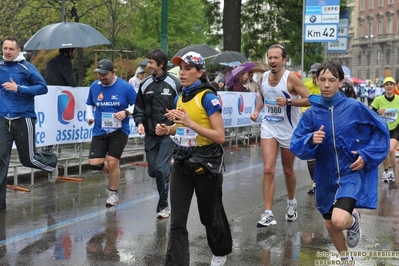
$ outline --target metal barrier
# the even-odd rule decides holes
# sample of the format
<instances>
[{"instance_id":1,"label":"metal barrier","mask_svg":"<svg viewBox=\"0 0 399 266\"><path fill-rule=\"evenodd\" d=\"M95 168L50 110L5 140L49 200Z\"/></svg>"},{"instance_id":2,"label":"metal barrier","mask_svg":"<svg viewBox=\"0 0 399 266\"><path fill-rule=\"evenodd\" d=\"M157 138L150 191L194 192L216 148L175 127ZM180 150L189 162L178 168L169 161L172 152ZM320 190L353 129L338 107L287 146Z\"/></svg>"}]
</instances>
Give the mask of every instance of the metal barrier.
<instances>
[{"instance_id":1,"label":"metal barrier","mask_svg":"<svg viewBox=\"0 0 399 266\"><path fill-rule=\"evenodd\" d=\"M90 147L90 142L86 142L82 143L78 143L55 145L53 151L58 157L59 167L64 168L64 176L67 176L69 167L78 165L78 175L81 176L84 162L88 160L88 158ZM238 147L240 142L245 146L249 146L251 139L255 138L257 143L260 135L260 124L245 127L227 128L225 129L226 135L226 145L228 141L228 148ZM8 176L13 176L14 180L13 181L14 186L18 186L18 175L22 173L26 174L30 172L31 178L31 185L34 184L35 171L43 171L39 169L29 168L22 165L19 160L17 149L12 149L9 168L8 171ZM123 153L123 157L125 157L142 154L144 163L146 160L144 146L144 137L136 137L134 138L129 138ZM235 141L235 145L232 144L233 140Z\"/></svg>"},{"instance_id":2,"label":"metal barrier","mask_svg":"<svg viewBox=\"0 0 399 266\"><path fill-rule=\"evenodd\" d=\"M58 157L58 161L59 167L64 168L64 176L68 176L68 169L69 167L78 165L78 173L80 177L82 174L82 169L84 162L88 160L88 158L90 147L90 142L86 142L82 143L78 143L55 145L53 151ZM35 171L44 171L42 170L33 168L25 167L20 163L18 153L16 149L12 149L9 168L8 169L8 176L13 176L13 182L14 186L18 186L18 174L26 174L30 172L31 176L31 186L34 182ZM125 157L131 155L136 155L142 153L145 159L144 144L143 138L138 137L136 138L130 138L127 143L123 155Z\"/></svg>"}]
</instances>

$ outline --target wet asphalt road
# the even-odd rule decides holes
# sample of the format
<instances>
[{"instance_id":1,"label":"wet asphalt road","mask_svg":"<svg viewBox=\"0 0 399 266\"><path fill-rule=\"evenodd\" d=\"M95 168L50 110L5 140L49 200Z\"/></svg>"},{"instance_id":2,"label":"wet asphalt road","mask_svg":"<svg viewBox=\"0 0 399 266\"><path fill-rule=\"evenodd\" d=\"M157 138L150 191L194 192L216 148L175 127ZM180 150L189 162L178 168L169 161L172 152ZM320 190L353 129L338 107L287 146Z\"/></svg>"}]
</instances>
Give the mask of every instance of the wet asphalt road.
<instances>
[{"instance_id":1,"label":"wet asphalt road","mask_svg":"<svg viewBox=\"0 0 399 266\"><path fill-rule=\"evenodd\" d=\"M105 208L105 175L92 172L83 174L83 182L68 182L58 181L54 184L43 180L37 180L30 192L7 190L7 212L0 213L0 265L37 265L41 266L54 265L163 265L167 243L169 224L169 219L155 219L155 210L158 196L155 182L142 171L146 168L127 164L122 166L122 176L119 191L120 205L110 208ZM273 209L278 225L272 227L259 229L255 227L263 210L262 185L262 161L259 146L226 151L226 169L224 181L224 204L233 234L233 251L228 257L226 266L287 265L336 265L334 248L329 239L321 216L314 206L314 198L306 193L311 185L307 170L306 161L296 160L298 215L296 222L286 222L284 218L286 203L286 193L280 160L277 164L276 175L276 190ZM361 210L363 237L361 243L352 251L360 265L399 265L399 180L389 184L379 183L379 206L377 210ZM207 244L204 227L200 223L194 197L188 224L190 241L191 265L200 266L209 265L212 255ZM399 173L398 163L395 170Z\"/></svg>"}]
</instances>

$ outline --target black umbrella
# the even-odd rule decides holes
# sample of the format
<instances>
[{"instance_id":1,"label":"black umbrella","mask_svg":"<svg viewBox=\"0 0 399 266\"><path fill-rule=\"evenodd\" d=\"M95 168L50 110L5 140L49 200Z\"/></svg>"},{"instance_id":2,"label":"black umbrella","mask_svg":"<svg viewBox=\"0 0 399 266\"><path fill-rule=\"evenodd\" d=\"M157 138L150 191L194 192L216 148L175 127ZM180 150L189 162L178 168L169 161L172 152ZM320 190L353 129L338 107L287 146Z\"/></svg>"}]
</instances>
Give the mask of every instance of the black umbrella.
<instances>
[{"instance_id":1,"label":"black umbrella","mask_svg":"<svg viewBox=\"0 0 399 266\"><path fill-rule=\"evenodd\" d=\"M63 48L69 48L86 47L103 44L111 44L109 40L105 37L98 31L92 27L88 25L80 23L70 22L61 22L46 26L41 29L34 34L27 42L24 47L24 50L49 50Z\"/></svg>"},{"instance_id":2,"label":"black umbrella","mask_svg":"<svg viewBox=\"0 0 399 266\"><path fill-rule=\"evenodd\" d=\"M234 51L225 51L215 56L212 56L209 61L209 64L213 64L228 63L236 61L240 61L241 63L249 60L245 57L242 53Z\"/></svg>"},{"instance_id":3,"label":"black umbrella","mask_svg":"<svg viewBox=\"0 0 399 266\"><path fill-rule=\"evenodd\" d=\"M182 56L190 51L198 53L203 57L205 58L213 56L219 54L219 51L207 45L190 45L179 50L174 56Z\"/></svg>"}]
</instances>

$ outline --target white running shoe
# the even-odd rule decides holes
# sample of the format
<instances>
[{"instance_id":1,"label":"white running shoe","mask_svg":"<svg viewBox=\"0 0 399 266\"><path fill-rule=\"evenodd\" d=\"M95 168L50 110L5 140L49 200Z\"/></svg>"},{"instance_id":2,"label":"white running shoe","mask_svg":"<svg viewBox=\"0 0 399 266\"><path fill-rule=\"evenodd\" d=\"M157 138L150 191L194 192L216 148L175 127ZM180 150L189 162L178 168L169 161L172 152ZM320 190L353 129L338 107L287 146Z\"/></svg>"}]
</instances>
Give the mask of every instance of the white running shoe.
<instances>
[{"instance_id":1,"label":"white running shoe","mask_svg":"<svg viewBox=\"0 0 399 266\"><path fill-rule=\"evenodd\" d=\"M285 217L287 221L295 221L297 217L297 204L296 202L294 203L288 203L287 206L287 211Z\"/></svg>"},{"instance_id":2,"label":"white running shoe","mask_svg":"<svg viewBox=\"0 0 399 266\"><path fill-rule=\"evenodd\" d=\"M211 266L222 266L226 263L227 257L228 256L217 256L213 255L211 262Z\"/></svg>"},{"instance_id":3,"label":"white running shoe","mask_svg":"<svg viewBox=\"0 0 399 266\"><path fill-rule=\"evenodd\" d=\"M258 221L257 226L259 228L265 227L269 227L271 225L276 225L277 223L273 215L274 214L266 214L266 212L265 212L261 214L261 219Z\"/></svg>"},{"instance_id":4,"label":"white running shoe","mask_svg":"<svg viewBox=\"0 0 399 266\"><path fill-rule=\"evenodd\" d=\"M395 181L395 174L392 168L391 167L388 171L388 175L389 173L388 177L388 181L392 182Z\"/></svg>"},{"instance_id":5,"label":"white running shoe","mask_svg":"<svg viewBox=\"0 0 399 266\"><path fill-rule=\"evenodd\" d=\"M354 222L353 226L348 229L347 230L347 243L348 247L352 248L356 247L360 240L361 240L362 234L360 226L361 215L360 214L355 208L352 213L352 215L355 219L355 224Z\"/></svg>"},{"instance_id":6,"label":"white running shoe","mask_svg":"<svg viewBox=\"0 0 399 266\"><path fill-rule=\"evenodd\" d=\"M159 218L168 218L170 215L170 211L168 207L164 209L159 212L158 212L156 217Z\"/></svg>"},{"instance_id":7,"label":"white running shoe","mask_svg":"<svg viewBox=\"0 0 399 266\"><path fill-rule=\"evenodd\" d=\"M389 174L389 170L387 171L384 170L382 174L382 180L384 183L388 183Z\"/></svg>"},{"instance_id":8,"label":"white running shoe","mask_svg":"<svg viewBox=\"0 0 399 266\"><path fill-rule=\"evenodd\" d=\"M108 196L108 199L106 201L106 205L107 207L116 206L118 204L119 200L118 195L117 197L117 192L108 190L107 188L106 191L106 192Z\"/></svg>"}]
</instances>

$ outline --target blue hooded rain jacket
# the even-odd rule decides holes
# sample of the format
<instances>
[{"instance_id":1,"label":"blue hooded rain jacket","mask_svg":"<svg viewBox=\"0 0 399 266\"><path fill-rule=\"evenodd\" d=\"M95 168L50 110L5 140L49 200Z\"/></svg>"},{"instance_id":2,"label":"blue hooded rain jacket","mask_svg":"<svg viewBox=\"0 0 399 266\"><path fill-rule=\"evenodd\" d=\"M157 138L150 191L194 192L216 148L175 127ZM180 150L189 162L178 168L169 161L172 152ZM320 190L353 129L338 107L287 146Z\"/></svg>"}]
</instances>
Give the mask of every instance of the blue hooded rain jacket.
<instances>
[{"instance_id":1,"label":"blue hooded rain jacket","mask_svg":"<svg viewBox=\"0 0 399 266\"><path fill-rule=\"evenodd\" d=\"M386 122L364 104L341 93L337 94L331 98L324 98L319 95L312 95L308 98L312 105L304 114L293 134L291 141L290 150L302 160L316 159L314 177L317 184L315 194L317 209L323 214L327 213L338 199L344 197L354 198L357 202L355 207L376 209L378 200L378 165L388 156L390 141L389 131ZM352 171L349 166L357 159L358 155L351 152L356 150L366 163L361 171ZM317 145L312 144L313 135L323 124L326 135L322 143Z\"/></svg>"}]
</instances>

